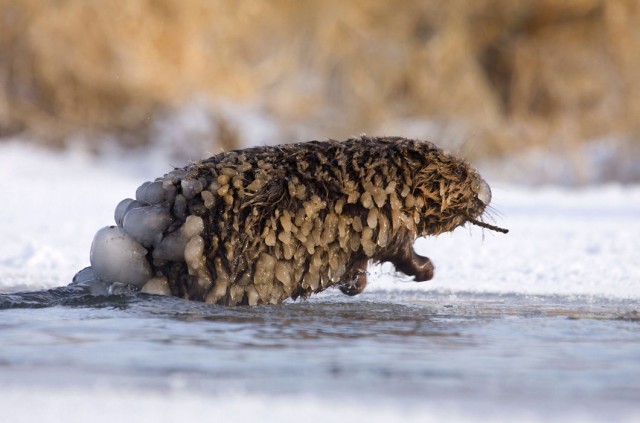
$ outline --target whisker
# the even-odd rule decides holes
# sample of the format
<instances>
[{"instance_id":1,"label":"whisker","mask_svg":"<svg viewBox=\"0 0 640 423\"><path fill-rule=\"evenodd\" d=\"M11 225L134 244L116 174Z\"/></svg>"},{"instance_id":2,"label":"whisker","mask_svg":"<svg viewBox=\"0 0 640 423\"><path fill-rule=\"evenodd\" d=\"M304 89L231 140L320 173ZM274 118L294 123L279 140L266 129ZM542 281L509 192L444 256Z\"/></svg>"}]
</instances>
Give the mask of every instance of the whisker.
<instances>
[{"instance_id":1,"label":"whisker","mask_svg":"<svg viewBox=\"0 0 640 423\"><path fill-rule=\"evenodd\" d=\"M469 159L469 157L471 157L475 151L477 146L478 146L478 140L474 138L472 139L467 139L459 148L461 157L466 163ZM462 151L463 149L467 151Z\"/></svg>"},{"instance_id":2,"label":"whisker","mask_svg":"<svg viewBox=\"0 0 640 423\"><path fill-rule=\"evenodd\" d=\"M496 221L496 219L494 215L494 210L487 208L480 217L481 220L488 220L495 223Z\"/></svg>"},{"instance_id":3,"label":"whisker","mask_svg":"<svg viewBox=\"0 0 640 423\"><path fill-rule=\"evenodd\" d=\"M482 216L484 219L485 217L489 220L495 223L498 219L504 219L504 215L498 210L497 209L490 206L488 206L485 210Z\"/></svg>"},{"instance_id":4,"label":"whisker","mask_svg":"<svg viewBox=\"0 0 640 423\"><path fill-rule=\"evenodd\" d=\"M503 213L496 208L490 206L489 209L491 216L493 216L499 218L505 218L505 217L504 213Z\"/></svg>"}]
</instances>

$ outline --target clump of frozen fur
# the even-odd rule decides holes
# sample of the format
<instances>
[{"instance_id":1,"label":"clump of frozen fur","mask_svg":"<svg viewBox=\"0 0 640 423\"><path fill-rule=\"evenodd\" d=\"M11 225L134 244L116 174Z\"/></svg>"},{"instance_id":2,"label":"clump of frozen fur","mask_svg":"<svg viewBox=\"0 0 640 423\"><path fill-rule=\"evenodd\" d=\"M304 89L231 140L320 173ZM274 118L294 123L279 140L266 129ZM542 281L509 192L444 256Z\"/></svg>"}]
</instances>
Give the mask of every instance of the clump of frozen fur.
<instances>
[{"instance_id":1,"label":"clump of frozen fur","mask_svg":"<svg viewBox=\"0 0 640 423\"><path fill-rule=\"evenodd\" d=\"M491 190L479 175L465 163L428 142L399 138L359 137L342 142L330 141L259 147L223 153L174 171L138 188L135 199L122 200L115 212L116 227L101 230L95 237L91 255L94 272L100 279L134 284L149 293L171 294L183 298L227 305L279 303L288 298L304 297L337 284L349 296L361 292L366 284L367 261L390 261L401 271L420 281L433 277L433 266L430 260L415 253L412 246L417 236L437 235L469 222L476 223L491 199Z\"/></svg>"}]
</instances>

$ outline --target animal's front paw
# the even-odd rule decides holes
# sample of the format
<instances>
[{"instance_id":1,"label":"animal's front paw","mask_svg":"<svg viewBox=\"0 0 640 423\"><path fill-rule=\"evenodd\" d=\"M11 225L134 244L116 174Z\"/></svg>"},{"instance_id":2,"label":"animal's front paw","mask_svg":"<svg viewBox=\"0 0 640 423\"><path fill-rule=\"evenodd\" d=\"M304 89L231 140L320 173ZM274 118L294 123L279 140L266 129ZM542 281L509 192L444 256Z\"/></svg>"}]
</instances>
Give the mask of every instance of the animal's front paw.
<instances>
[{"instance_id":1,"label":"animal's front paw","mask_svg":"<svg viewBox=\"0 0 640 423\"><path fill-rule=\"evenodd\" d=\"M421 282L431 280L434 275L434 265L428 257L421 256L414 251L411 243L406 243L403 250L402 250L394 257L389 258L397 270L409 276L413 276L415 282Z\"/></svg>"}]
</instances>

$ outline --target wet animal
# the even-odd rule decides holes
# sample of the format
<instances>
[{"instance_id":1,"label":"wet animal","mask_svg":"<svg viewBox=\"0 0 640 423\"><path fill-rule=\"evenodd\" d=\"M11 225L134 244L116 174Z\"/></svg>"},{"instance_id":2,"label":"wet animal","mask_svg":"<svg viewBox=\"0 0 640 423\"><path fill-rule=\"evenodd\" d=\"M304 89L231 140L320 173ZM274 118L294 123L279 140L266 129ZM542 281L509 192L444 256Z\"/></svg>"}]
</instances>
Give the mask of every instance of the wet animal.
<instances>
[{"instance_id":1,"label":"wet animal","mask_svg":"<svg viewBox=\"0 0 640 423\"><path fill-rule=\"evenodd\" d=\"M80 279L94 278L107 283L128 284L144 292L177 296L186 299L226 305L278 304L289 298L303 298L337 285L346 295L356 295L366 288L368 262L392 262L397 270L419 281L431 280L435 269L429 258L417 254L412 247L416 238L444 233L468 223L503 232L507 231L481 220L491 199L491 190L481 176L466 163L429 142L397 137L361 137L343 141L318 141L229 151L172 171L152 182L146 182L136 190L136 199L124 199L115 209L116 225L101 229L95 236L91 251L91 268L85 269Z\"/></svg>"}]
</instances>

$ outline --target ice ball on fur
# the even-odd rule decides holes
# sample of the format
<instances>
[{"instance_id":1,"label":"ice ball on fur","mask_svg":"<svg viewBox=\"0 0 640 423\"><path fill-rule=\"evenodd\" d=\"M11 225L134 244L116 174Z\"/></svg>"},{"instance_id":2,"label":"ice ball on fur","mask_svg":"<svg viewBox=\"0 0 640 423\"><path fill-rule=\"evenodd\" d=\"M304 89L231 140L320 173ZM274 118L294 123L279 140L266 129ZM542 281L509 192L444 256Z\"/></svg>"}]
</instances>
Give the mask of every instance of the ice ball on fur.
<instances>
[{"instance_id":1,"label":"ice ball on fur","mask_svg":"<svg viewBox=\"0 0 640 423\"><path fill-rule=\"evenodd\" d=\"M147 247L158 244L162 240L164 231L170 226L173 220L168 209L161 205L141 207L129 210L124 217L123 222L123 230L141 244Z\"/></svg>"},{"instance_id":2,"label":"ice ball on fur","mask_svg":"<svg viewBox=\"0 0 640 423\"><path fill-rule=\"evenodd\" d=\"M142 202L128 198L121 201L116 207L114 214L114 219L116 223L119 227L123 227L123 220L125 215L132 209L146 206L148 205Z\"/></svg>"},{"instance_id":3,"label":"ice ball on fur","mask_svg":"<svg viewBox=\"0 0 640 423\"><path fill-rule=\"evenodd\" d=\"M191 215L187 217L185 223L177 230L165 236L161 242L156 247L153 251L153 258L157 260L180 261L184 260L186 244L193 237L202 233L204 229L204 223L201 217Z\"/></svg>"},{"instance_id":4,"label":"ice ball on fur","mask_svg":"<svg viewBox=\"0 0 640 423\"><path fill-rule=\"evenodd\" d=\"M157 204L161 203L165 200L166 196L166 192L161 181L156 181L154 182L146 182L139 187L136 191L136 199L139 201L151 204Z\"/></svg>"},{"instance_id":5,"label":"ice ball on fur","mask_svg":"<svg viewBox=\"0 0 640 423\"><path fill-rule=\"evenodd\" d=\"M168 281L167 277L153 277L142 287L141 292L154 295L160 295L171 296L171 290Z\"/></svg>"},{"instance_id":6,"label":"ice ball on fur","mask_svg":"<svg viewBox=\"0 0 640 423\"><path fill-rule=\"evenodd\" d=\"M151 268L146 258L147 250L130 236L122 228L111 226L103 228L97 232L91 245L90 260L93 271L97 277L106 282L121 282L141 287L151 278Z\"/></svg>"},{"instance_id":7,"label":"ice ball on fur","mask_svg":"<svg viewBox=\"0 0 640 423\"><path fill-rule=\"evenodd\" d=\"M182 192L186 199L191 199L202 192L203 188L204 188L203 183L199 180L184 180L184 178L181 182L181 186Z\"/></svg>"}]
</instances>

